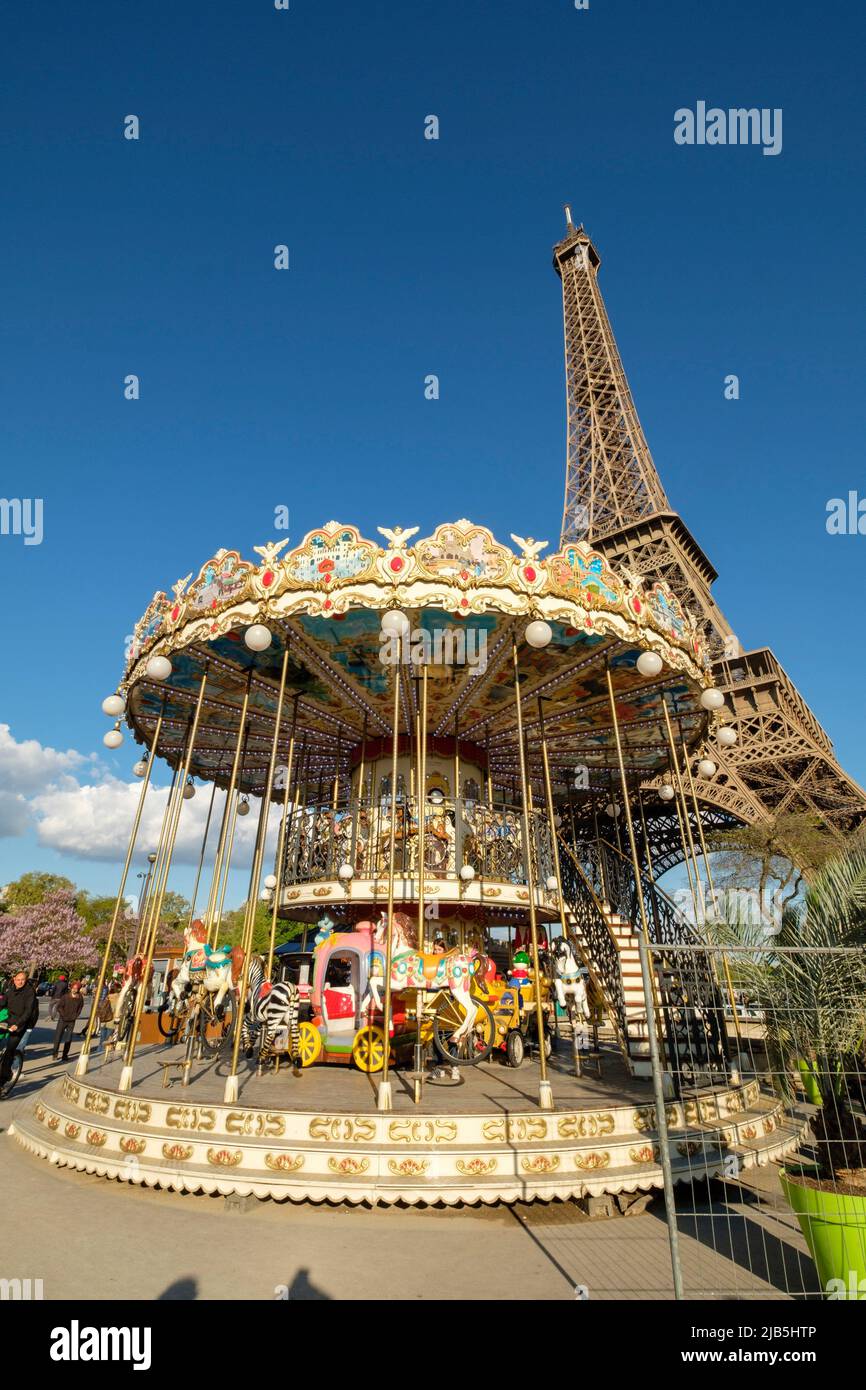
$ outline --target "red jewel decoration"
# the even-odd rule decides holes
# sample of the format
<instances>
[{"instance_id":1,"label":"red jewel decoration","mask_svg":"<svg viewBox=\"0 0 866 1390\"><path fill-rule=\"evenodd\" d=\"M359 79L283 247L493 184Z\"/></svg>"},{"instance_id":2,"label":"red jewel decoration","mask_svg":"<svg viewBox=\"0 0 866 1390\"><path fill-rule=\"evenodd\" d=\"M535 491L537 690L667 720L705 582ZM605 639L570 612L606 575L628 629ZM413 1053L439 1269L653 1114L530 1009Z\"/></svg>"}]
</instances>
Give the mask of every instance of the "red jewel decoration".
<instances>
[{"instance_id":1,"label":"red jewel decoration","mask_svg":"<svg viewBox=\"0 0 866 1390\"><path fill-rule=\"evenodd\" d=\"M322 607L326 610L330 609L332 606L330 599L326 599Z\"/></svg>"},{"instance_id":2,"label":"red jewel decoration","mask_svg":"<svg viewBox=\"0 0 866 1390\"><path fill-rule=\"evenodd\" d=\"M172 621L177 621L179 615L180 609L177 603L172 610Z\"/></svg>"},{"instance_id":3,"label":"red jewel decoration","mask_svg":"<svg viewBox=\"0 0 866 1390\"><path fill-rule=\"evenodd\" d=\"M465 581L469 576L467 570L462 570L460 573L460 578Z\"/></svg>"},{"instance_id":4,"label":"red jewel decoration","mask_svg":"<svg viewBox=\"0 0 866 1390\"><path fill-rule=\"evenodd\" d=\"M531 583L536 579L536 571L531 565L524 568L524 575L527 581Z\"/></svg>"},{"instance_id":5,"label":"red jewel decoration","mask_svg":"<svg viewBox=\"0 0 866 1390\"><path fill-rule=\"evenodd\" d=\"M398 556L391 559L390 566L393 572L398 573L403 567L403 560Z\"/></svg>"},{"instance_id":6,"label":"red jewel decoration","mask_svg":"<svg viewBox=\"0 0 866 1390\"><path fill-rule=\"evenodd\" d=\"M641 603L636 597L632 599L632 606L635 613L638 614L641 612Z\"/></svg>"},{"instance_id":7,"label":"red jewel decoration","mask_svg":"<svg viewBox=\"0 0 866 1390\"><path fill-rule=\"evenodd\" d=\"M331 580L332 576L328 573L323 574L323 583L328 584Z\"/></svg>"},{"instance_id":8,"label":"red jewel decoration","mask_svg":"<svg viewBox=\"0 0 866 1390\"><path fill-rule=\"evenodd\" d=\"M217 600L216 599L212 599L210 605L212 609L216 608L217 604Z\"/></svg>"},{"instance_id":9,"label":"red jewel decoration","mask_svg":"<svg viewBox=\"0 0 866 1390\"><path fill-rule=\"evenodd\" d=\"M461 600L461 607L465 608L468 607L468 600L465 596Z\"/></svg>"},{"instance_id":10,"label":"red jewel decoration","mask_svg":"<svg viewBox=\"0 0 866 1390\"><path fill-rule=\"evenodd\" d=\"M262 583L264 587L270 587L274 580L274 574L271 570L267 570L262 578Z\"/></svg>"},{"instance_id":11,"label":"red jewel decoration","mask_svg":"<svg viewBox=\"0 0 866 1390\"><path fill-rule=\"evenodd\" d=\"M591 618L587 617L585 626L588 628L593 628L593 623Z\"/></svg>"},{"instance_id":12,"label":"red jewel decoration","mask_svg":"<svg viewBox=\"0 0 866 1390\"><path fill-rule=\"evenodd\" d=\"M212 623L210 628L211 632L216 632L217 630L217 625L216 623Z\"/></svg>"},{"instance_id":13,"label":"red jewel decoration","mask_svg":"<svg viewBox=\"0 0 866 1390\"><path fill-rule=\"evenodd\" d=\"M577 629L569 626L565 630L565 636L570 637L577 635Z\"/></svg>"}]
</instances>

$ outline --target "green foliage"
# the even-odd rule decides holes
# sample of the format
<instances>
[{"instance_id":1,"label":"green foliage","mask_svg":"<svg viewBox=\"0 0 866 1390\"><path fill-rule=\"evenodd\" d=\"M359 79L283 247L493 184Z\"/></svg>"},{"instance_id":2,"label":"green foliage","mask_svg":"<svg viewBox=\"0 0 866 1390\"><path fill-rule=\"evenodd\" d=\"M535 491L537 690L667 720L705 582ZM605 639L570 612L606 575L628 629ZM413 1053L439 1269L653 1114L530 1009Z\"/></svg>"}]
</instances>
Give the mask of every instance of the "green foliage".
<instances>
[{"instance_id":1,"label":"green foliage","mask_svg":"<svg viewBox=\"0 0 866 1390\"><path fill-rule=\"evenodd\" d=\"M864 1105L864 1044L866 1040L866 845L859 839L843 852L828 860L812 875L801 903L789 906L777 936L761 941L735 923L715 925L713 934L717 945L746 945L750 950L738 953L737 980L763 1011L767 1049L787 1090L802 1058L812 1065L823 1103L814 1126L824 1172L866 1166L866 1145L853 1112Z\"/></svg>"},{"instance_id":2,"label":"green foliage","mask_svg":"<svg viewBox=\"0 0 866 1390\"><path fill-rule=\"evenodd\" d=\"M252 939L252 953L266 954L269 948L272 914L272 906L264 901L258 901L256 908ZM224 915L219 934L219 942L231 945L240 944L248 905L244 904L237 909ZM292 922L277 918L276 926L275 945L278 946L301 935L304 929L304 923Z\"/></svg>"},{"instance_id":3,"label":"green foliage","mask_svg":"<svg viewBox=\"0 0 866 1390\"><path fill-rule=\"evenodd\" d=\"M17 908L39 904L56 892L66 892L75 895L77 891L72 881L63 876L45 872L32 871L23 874L16 880L8 885L2 904L2 910L11 914Z\"/></svg>"}]
</instances>

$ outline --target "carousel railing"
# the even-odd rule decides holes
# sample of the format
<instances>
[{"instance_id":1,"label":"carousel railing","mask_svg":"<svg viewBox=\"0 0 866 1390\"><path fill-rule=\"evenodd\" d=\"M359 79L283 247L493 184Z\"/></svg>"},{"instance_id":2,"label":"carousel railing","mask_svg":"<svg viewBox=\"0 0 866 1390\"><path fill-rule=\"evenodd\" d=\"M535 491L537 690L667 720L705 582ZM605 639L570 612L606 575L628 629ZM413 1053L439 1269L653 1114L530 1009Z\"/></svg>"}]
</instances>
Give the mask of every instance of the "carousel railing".
<instances>
[{"instance_id":1,"label":"carousel railing","mask_svg":"<svg viewBox=\"0 0 866 1390\"><path fill-rule=\"evenodd\" d=\"M395 823L395 872L399 877L419 874L422 813L424 817L424 874L433 878L458 875L463 865L471 865L478 879L521 885L527 884L527 860L521 808L514 805L444 797L420 807L415 797L398 796L393 806L390 798L316 803L290 811L284 849L283 884L291 884L337 879L343 866L350 865L355 876L373 878L388 873L393 816ZM536 809L530 812L530 860L535 884L544 889L554 876L552 844L546 817Z\"/></svg>"}]
</instances>

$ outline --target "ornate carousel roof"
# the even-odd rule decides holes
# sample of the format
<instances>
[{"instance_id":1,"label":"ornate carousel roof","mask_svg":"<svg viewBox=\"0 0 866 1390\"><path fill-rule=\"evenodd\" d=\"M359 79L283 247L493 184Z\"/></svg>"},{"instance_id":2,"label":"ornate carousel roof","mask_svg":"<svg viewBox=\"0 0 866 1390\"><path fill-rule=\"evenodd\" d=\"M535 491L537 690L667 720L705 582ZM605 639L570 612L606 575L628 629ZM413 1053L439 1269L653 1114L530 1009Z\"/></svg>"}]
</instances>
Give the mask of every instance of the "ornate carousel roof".
<instances>
[{"instance_id":1,"label":"ornate carousel roof","mask_svg":"<svg viewBox=\"0 0 866 1390\"><path fill-rule=\"evenodd\" d=\"M256 548L258 564L221 549L197 571L154 597L135 629L123 684L128 722L138 740L150 743L159 711L165 706L160 752L174 763L183 743L205 664L209 678L191 773L226 784L247 682L251 693L242 789L262 790L271 743L283 653L289 644L287 697L280 740L287 746L295 704L298 734L306 740L311 777L346 773L360 741L390 734L394 671L400 671L404 728L412 726L417 692L412 665L383 661L381 616L399 609L428 644L428 733L462 740L483 750L495 778L513 776L517 759L511 638L516 637L528 739L537 725L535 696L542 696L553 771L583 763L593 772L616 765L605 671L612 669L629 767L648 776L667 760L661 701L665 691L689 743L707 724L698 696L710 682L706 655L694 624L671 591L659 582L646 589L630 571L615 572L584 542L545 557L546 544L513 536L517 552L502 544L485 528L461 519L413 542L418 529L379 528L387 545L364 538L354 526L328 522L290 550L286 540ZM531 619L544 619L553 631L549 645L535 650L523 640ZM251 624L266 624L273 638L266 652L249 651L243 636ZM651 649L665 663L658 677L647 679L636 669L637 656ZM156 654L170 657L173 670L167 682L151 679L146 666ZM452 655L436 664L437 651Z\"/></svg>"}]
</instances>

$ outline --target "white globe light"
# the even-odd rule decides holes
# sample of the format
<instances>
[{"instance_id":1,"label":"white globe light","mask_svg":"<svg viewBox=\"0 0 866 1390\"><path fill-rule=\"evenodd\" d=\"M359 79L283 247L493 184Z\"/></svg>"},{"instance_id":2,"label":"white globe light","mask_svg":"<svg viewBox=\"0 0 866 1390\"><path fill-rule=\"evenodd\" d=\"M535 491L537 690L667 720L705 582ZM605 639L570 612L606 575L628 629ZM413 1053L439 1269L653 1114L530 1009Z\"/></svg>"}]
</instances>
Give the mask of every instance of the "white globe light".
<instances>
[{"instance_id":1,"label":"white globe light","mask_svg":"<svg viewBox=\"0 0 866 1390\"><path fill-rule=\"evenodd\" d=\"M239 803L237 810L238 816L244 816L249 814L250 808L249 803L244 797Z\"/></svg>"},{"instance_id":2,"label":"white globe light","mask_svg":"<svg viewBox=\"0 0 866 1390\"><path fill-rule=\"evenodd\" d=\"M183 791L183 795L184 799L191 799L195 796L196 790L195 786L191 779L188 779Z\"/></svg>"},{"instance_id":3,"label":"white globe light","mask_svg":"<svg viewBox=\"0 0 866 1390\"><path fill-rule=\"evenodd\" d=\"M444 795L440 788L434 788L428 795L429 802L435 805L440 805L444 800Z\"/></svg>"},{"instance_id":4,"label":"white globe light","mask_svg":"<svg viewBox=\"0 0 866 1390\"><path fill-rule=\"evenodd\" d=\"M698 764L698 772L701 777L705 779L713 778L717 770L717 765L711 759L701 759Z\"/></svg>"},{"instance_id":5,"label":"white globe light","mask_svg":"<svg viewBox=\"0 0 866 1390\"><path fill-rule=\"evenodd\" d=\"M124 713L126 705L125 697L118 694L112 694L104 699L101 706L103 713L112 718L116 718Z\"/></svg>"},{"instance_id":6,"label":"white globe light","mask_svg":"<svg viewBox=\"0 0 866 1390\"><path fill-rule=\"evenodd\" d=\"M553 892L557 891L557 879L552 875L546 878L546 888L548 892Z\"/></svg>"},{"instance_id":7,"label":"white globe light","mask_svg":"<svg viewBox=\"0 0 866 1390\"><path fill-rule=\"evenodd\" d=\"M134 775L139 778L142 778L146 775L148 764L143 758L135 764L132 770Z\"/></svg>"},{"instance_id":8,"label":"white globe light","mask_svg":"<svg viewBox=\"0 0 866 1390\"><path fill-rule=\"evenodd\" d=\"M344 863L339 866L338 875L339 879L344 882L349 882L354 876L354 867L349 863Z\"/></svg>"},{"instance_id":9,"label":"white globe light","mask_svg":"<svg viewBox=\"0 0 866 1390\"><path fill-rule=\"evenodd\" d=\"M277 879L274 874L270 874L265 877L264 884L265 888L272 891L277 887Z\"/></svg>"},{"instance_id":10,"label":"white globe light","mask_svg":"<svg viewBox=\"0 0 866 1390\"><path fill-rule=\"evenodd\" d=\"M605 808L605 811L608 816L616 819L620 813L620 809L619 805L613 802L608 802Z\"/></svg>"},{"instance_id":11,"label":"white globe light","mask_svg":"<svg viewBox=\"0 0 866 1390\"><path fill-rule=\"evenodd\" d=\"M563 823L561 815L559 813L555 813L554 818L554 825L556 829L560 829Z\"/></svg>"},{"instance_id":12,"label":"white globe light","mask_svg":"<svg viewBox=\"0 0 866 1390\"><path fill-rule=\"evenodd\" d=\"M123 735L119 729L115 728L106 733L103 737L103 742L105 746L111 749L119 747L123 742Z\"/></svg>"},{"instance_id":13,"label":"white globe light","mask_svg":"<svg viewBox=\"0 0 866 1390\"><path fill-rule=\"evenodd\" d=\"M667 802L673 799L675 795L674 787L670 784L663 784L659 790L659 795L662 800Z\"/></svg>"},{"instance_id":14,"label":"white globe light","mask_svg":"<svg viewBox=\"0 0 866 1390\"><path fill-rule=\"evenodd\" d=\"M460 869L460 877L463 882L468 884L474 880L476 871L474 867L470 864L464 864Z\"/></svg>"},{"instance_id":15,"label":"white globe light","mask_svg":"<svg viewBox=\"0 0 866 1390\"><path fill-rule=\"evenodd\" d=\"M265 887L260 893L260 897L262 901L269 901L271 897L271 891Z\"/></svg>"},{"instance_id":16,"label":"white globe light","mask_svg":"<svg viewBox=\"0 0 866 1390\"><path fill-rule=\"evenodd\" d=\"M722 692L714 688L708 688L703 691L700 698L700 703L702 708L709 711L721 709L725 703L725 698Z\"/></svg>"},{"instance_id":17,"label":"white globe light","mask_svg":"<svg viewBox=\"0 0 866 1390\"><path fill-rule=\"evenodd\" d=\"M150 658L146 665L146 673L150 679L162 682L166 681L171 677L173 669L171 661L165 656L158 655Z\"/></svg>"},{"instance_id":18,"label":"white globe light","mask_svg":"<svg viewBox=\"0 0 866 1390\"><path fill-rule=\"evenodd\" d=\"M245 644L251 651L260 652L265 650L271 645L272 639L271 631L262 624L254 624L247 628L244 637Z\"/></svg>"},{"instance_id":19,"label":"white globe light","mask_svg":"<svg viewBox=\"0 0 866 1390\"><path fill-rule=\"evenodd\" d=\"M390 635L401 636L409 632L410 628L410 622L406 614L399 610L389 610L382 614L380 625L382 631Z\"/></svg>"},{"instance_id":20,"label":"white globe light","mask_svg":"<svg viewBox=\"0 0 866 1390\"><path fill-rule=\"evenodd\" d=\"M525 639L530 646L536 649L540 649L546 647L552 639L553 634L550 626L545 620L534 620L528 624L525 630Z\"/></svg>"},{"instance_id":21,"label":"white globe light","mask_svg":"<svg viewBox=\"0 0 866 1390\"><path fill-rule=\"evenodd\" d=\"M644 676L649 678L657 676L662 669L663 665L662 659L657 653L650 651L646 651L641 654L636 663L638 671Z\"/></svg>"},{"instance_id":22,"label":"white globe light","mask_svg":"<svg viewBox=\"0 0 866 1390\"><path fill-rule=\"evenodd\" d=\"M717 738L720 747L732 747L738 742L738 735L735 729L729 726L726 726L719 729Z\"/></svg>"}]
</instances>

